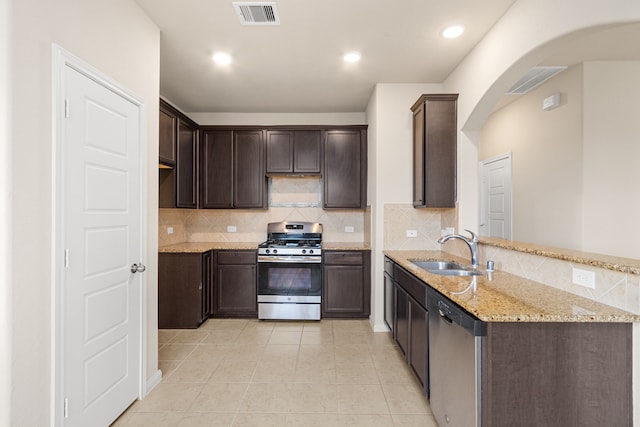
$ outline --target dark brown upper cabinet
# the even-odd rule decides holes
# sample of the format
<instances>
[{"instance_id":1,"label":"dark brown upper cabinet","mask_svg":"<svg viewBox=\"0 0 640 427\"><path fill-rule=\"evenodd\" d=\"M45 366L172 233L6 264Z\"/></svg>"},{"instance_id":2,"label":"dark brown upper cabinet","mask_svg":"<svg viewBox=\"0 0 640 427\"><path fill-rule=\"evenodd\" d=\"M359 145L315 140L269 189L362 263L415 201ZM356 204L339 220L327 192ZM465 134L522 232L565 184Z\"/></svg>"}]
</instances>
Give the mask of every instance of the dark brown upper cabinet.
<instances>
[{"instance_id":1,"label":"dark brown upper cabinet","mask_svg":"<svg viewBox=\"0 0 640 427\"><path fill-rule=\"evenodd\" d=\"M204 129L201 134L200 151L200 208L228 209L235 208L266 208L266 195L264 131L260 130Z\"/></svg>"},{"instance_id":2,"label":"dark brown upper cabinet","mask_svg":"<svg viewBox=\"0 0 640 427\"><path fill-rule=\"evenodd\" d=\"M323 209L366 209L367 179L367 150L366 127L359 128L325 131L324 146L324 160L323 177L324 185Z\"/></svg>"},{"instance_id":3,"label":"dark brown upper cabinet","mask_svg":"<svg viewBox=\"0 0 640 427\"><path fill-rule=\"evenodd\" d=\"M174 166L176 158L176 139L177 119L176 115L167 109L162 101L160 102L159 119L159 162L161 165Z\"/></svg>"},{"instance_id":4,"label":"dark brown upper cabinet","mask_svg":"<svg viewBox=\"0 0 640 427\"><path fill-rule=\"evenodd\" d=\"M208 130L201 133L200 144L200 208L216 208L229 209L233 207L233 134L231 130Z\"/></svg>"},{"instance_id":5,"label":"dark brown upper cabinet","mask_svg":"<svg viewBox=\"0 0 640 427\"><path fill-rule=\"evenodd\" d=\"M305 175L320 174L321 168L321 132L318 130L266 130L266 137L267 162L266 171L267 174L283 174L290 175L294 174Z\"/></svg>"},{"instance_id":6,"label":"dark brown upper cabinet","mask_svg":"<svg viewBox=\"0 0 640 427\"><path fill-rule=\"evenodd\" d=\"M160 99L159 126L159 207L163 208L168 207L197 208L197 161L198 125L172 106Z\"/></svg>"},{"instance_id":7,"label":"dark brown upper cabinet","mask_svg":"<svg viewBox=\"0 0 640 427\"><path fill-rule=\"evenodd\" d=\"M265 164L264 131L260 130L243 130L241 131L234 131L234 180L233 199L235 208L266 208L267 182L265 176Z\"/></svg>"},{"instance_id":8,"label":"dark brown upper cabinet","mask_svg":"<svg viewBox=\"0 0 640 427\"><path fill-rule=\"evenodd\" d=\"M450 208L455 207L456 197L456 163L457 141L457 94L432 94L421 96L411 108L413 116L413 206L417 208Z\"/></svg>"},{"instance_id":9,"label":"dark brown upper cabinet","mask_svg":"<svg viewBox=\"0 0 640 427\"><path fill-rule=\"evenodd\" d=\"M197 208L197 183L198 179L197 158L197 148L198 126L186 120L178 118L177 156L175 169L176 177L176 207L183 208Z\"/></svg>"}]
</instances>

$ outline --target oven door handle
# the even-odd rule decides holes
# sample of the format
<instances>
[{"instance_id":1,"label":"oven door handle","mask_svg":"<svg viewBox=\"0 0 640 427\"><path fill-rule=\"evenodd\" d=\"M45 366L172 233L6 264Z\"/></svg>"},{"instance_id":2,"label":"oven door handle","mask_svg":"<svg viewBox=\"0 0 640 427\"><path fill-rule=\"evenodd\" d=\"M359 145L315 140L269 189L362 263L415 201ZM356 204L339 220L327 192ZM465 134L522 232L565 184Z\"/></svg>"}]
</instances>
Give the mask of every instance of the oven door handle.
<instances>
[{"instance_id":1,"label":"oven door handle","mask_svg":"<svg viewBox=\"0 0 640 427\"><path fill-rule=\"evenodd\" d=\"M267 256L262 256L258 255L258 263L321 263L321 256L276 256L271 255Z\"/></svg>"}]
</instances>

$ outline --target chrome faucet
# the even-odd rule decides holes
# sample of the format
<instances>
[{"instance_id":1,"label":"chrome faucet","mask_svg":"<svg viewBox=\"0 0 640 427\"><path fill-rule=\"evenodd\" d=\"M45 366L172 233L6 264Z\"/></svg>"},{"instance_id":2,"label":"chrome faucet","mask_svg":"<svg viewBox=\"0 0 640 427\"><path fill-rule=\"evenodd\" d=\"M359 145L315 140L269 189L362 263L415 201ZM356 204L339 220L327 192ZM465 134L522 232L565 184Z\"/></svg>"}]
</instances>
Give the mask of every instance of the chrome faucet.
<instances>
[{"instance_id":1,"label":"chrome faucet","mask_svg":"<svg viewBox=\"0 0 640 427\"><path fill-rule=\"evenodd\" d=\"M466 243L469 248L471 252L471 263L473 268L478 268L478 256L477 252L478 248L478 238L476 234L466 228L465 230L471 234L471 239L459 234L451 234L444 236L438 240L438 243L443 244L449 240L455 238L460 239Z\"/></svg>"}]
</instances>

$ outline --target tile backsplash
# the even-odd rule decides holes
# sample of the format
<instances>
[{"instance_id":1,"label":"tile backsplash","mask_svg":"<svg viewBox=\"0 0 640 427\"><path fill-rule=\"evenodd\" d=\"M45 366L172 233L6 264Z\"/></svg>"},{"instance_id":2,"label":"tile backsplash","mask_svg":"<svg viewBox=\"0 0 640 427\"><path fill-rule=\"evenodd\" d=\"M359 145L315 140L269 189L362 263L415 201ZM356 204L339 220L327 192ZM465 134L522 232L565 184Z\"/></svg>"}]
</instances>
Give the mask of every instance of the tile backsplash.
<instances>
[{"instance_id":1,"label":"tile backsplash","mask_svg":"<svg viewBox=\"0 0 640 427\"><path fill-rule=\"evenodd\" d=\"M496 269L516 275L599 302L640 315L640 276L595 267L527 253L487 245L479 244L479 265L484 266L487 260L494 260ZM386 204L384 210L384 250L443 250L465 259L470 259L469 248L460 240L453 240L442 246L436 242L440 237L440 230L449 227L454 227L457 222L456 209L414 209L410 204ZM595 289L572 284L572 267L593 271L595 275ZM406 237L406 230L416 230L418 235L414 238Z\"/></svg>"},{"instance_id":2,"label":"tile backsplash","mask_svg":"<svg viewBox=\"0 0 640 427\"><path fill-rule=\"evenodd\" d=\"M438 250L442 248L437 241L441 236L441 230L449 227L453 227L456 222L456 209L416 209L410 204L384 204L384 240L383 245L385 250ZM418 233L416 237L407 237L407 230L414 230Z\"/></svg>"},{"instance_id":3,"label":"tile backsplash","mask_svg":"<svg viewBox=\"0 0 640 427\"><path fill-rule=\"evenodd\" d=\"M494 260L496 269L511 273L558 289L637 314L640 314L640 276L582 264L576 264L566 261L512 250L481 244L479 248L480 266L485 265L487 260ZM573 284L572 277L572 267L595 272L595 288L593 289Z\"/></svg>"},{"instance_id":4,"label":"tile backsplash","mask_svg":"<svg viewBox=\"0 0 640 427\"><path fill-rule=\"evenodd\" d=\"M266 227L268 222L289 221L299 221L318 222L323 224L323 240L330 242L370 242L370 228L364 224L370 224L370 210L322 210L322 186L319 177L275 177L270 179L269 188L269 206L268 210L214 209L159 209L159 246L185 242L263 242L266 238ZM345 227L353 227L353 232L345 232ZM168 234L168 227L173 227L173 234ZM230 226L235 227L235 232L228 232Z\"/></svg>"}]
</instances>

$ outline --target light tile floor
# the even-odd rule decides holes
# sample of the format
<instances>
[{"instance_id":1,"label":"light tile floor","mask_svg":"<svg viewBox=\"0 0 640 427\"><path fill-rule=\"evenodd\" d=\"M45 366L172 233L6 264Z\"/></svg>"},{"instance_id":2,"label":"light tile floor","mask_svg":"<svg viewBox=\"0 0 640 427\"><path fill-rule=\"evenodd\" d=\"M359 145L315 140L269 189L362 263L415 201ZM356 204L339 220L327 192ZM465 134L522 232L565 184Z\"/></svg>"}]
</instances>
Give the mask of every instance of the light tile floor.
<instances>
[{"instance_id":1,"label":"light tile floor","mask_svg":"<svg viewBox=\"0 0 640 427\"><path fill-rule=\"evenodd\" d=\"M210 319L197 330L159 330L159 367L163 373L163 380L144 400L135 402L112 426L128 426L336 426L408 426L437 427L425 397L388 333L373 333L368 320L324 320L317 322L278 322L238 319Z\"/></svg>"}]
</instances>

